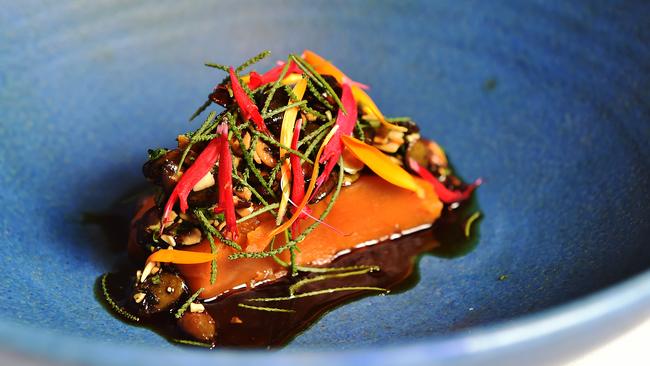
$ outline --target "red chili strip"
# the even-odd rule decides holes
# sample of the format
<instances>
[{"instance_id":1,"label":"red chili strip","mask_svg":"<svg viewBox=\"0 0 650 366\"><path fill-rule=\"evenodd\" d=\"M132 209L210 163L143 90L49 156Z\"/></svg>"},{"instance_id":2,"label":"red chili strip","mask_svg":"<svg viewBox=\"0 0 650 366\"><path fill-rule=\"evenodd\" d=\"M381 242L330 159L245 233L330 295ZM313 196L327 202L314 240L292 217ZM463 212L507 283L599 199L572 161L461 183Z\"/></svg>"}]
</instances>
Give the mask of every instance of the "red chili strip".
<instances>
[{"instance_id":1,"label":"red chili strip","mask_svg":"<svg viewBox=\"0 0 650 366\"><path fill-rule=\"evenodd\" d=\"M347 135L351 135L357 120L357 106L349 84L345 82L342 86L342 95L341 100L344 107L348 114L345 114L339 109L336 120L336 124L340 127L325 147L319 163L326 163L326 165L316 182L316 192L323 183L328 178L342 153L343 143L340 136Z\"/></svg>"},{"instance_id":2,"label":"red chili strip","mask_svg":"<svg viewBox=\"0 0 650 366\"><path fill-rule=\"evenodd\" d=\"M184 214L188 208L187 197L193 188L214 166L220 155L220 148L221 140L218 138L213 138L189 168L188 168L174 188L164 208L161 223L161 234L169 214L176 202L180 199L180 208Z\"/></svg>"},{"instance_id":3,"label":"red chili strip","mask_svg":"<svg viewBox=\"0 0 650 366\"><path fill-rule=\"evenodd\" d=\"M410 158L408 161L409 163L409 167L421 177L433 185L434 190L442 202L448 204L463 201L469 199L475 188L479 186L482 182L480 178L466 188L465 190L459 191L450 190L429 171L414 160Z\"/></svg>"},{"instance_id":4,"label":"red chili strip","mask_svg":"<svg viewBox=\"0 0 650 366\"><path fill-rule=\"evenodd\" d=\"M219 199L218 210L224 212L226 223L226 229L232 236L232 240L237 240L239 234L236 223L235 206L234 208L232 177L233 171L232 158L228 140L228 125L223 123L218 126L217 131L218 137L221 142L221 149L219 161L218 183L219 185Z\"/></svg>"},{"instance_id":5,"label":"red chili strip","mask_svg":"<svg viewBox=\"0 0 650 366\"><path fill-rule=\"evenodd\" d=\"M269 135L270 133L256 105L249 97L243 89L234 71L233 67L229 67L229 72L233 94L238 105L242 112L244 119L249 120L253 120L258 130Z\"/></svg>"},{"instance_id":6,"label":"red chili strip","mask_svg":"<svg viewBox=\"0 0 650 366\"><path fill-rule=\"evenodd\" d=\"M278 66L274 67L265 73L261 75L255 72L250 72L250 79L248 83L249 88L253 90L270 83L276 82L281 75L284 68L285 64L284 62L279 62ZM285 75L286 76L292 74L302 74L303 71L292 60Z\"/></svg>"},{"instance_id":7,"label":"red chili strip","mask_svg":"<svg viewBox=\"0 0 650 366\"><path fill-rule=\"evenodd\" d=\"M291 199L292 202L300 202L303 200L305 193L304 186L305 184L304 173L300 159L300 157L292 153L289 156L292 174ZM298 119L295 124L291 145L291 149L297 150L297 145L299 140L302 123L302 119ZM295 239L299 234L299 221L304 218L305 215L301 215L297 220L295 220L291 227L292 239Z\"/></svg>"}]
</instances>

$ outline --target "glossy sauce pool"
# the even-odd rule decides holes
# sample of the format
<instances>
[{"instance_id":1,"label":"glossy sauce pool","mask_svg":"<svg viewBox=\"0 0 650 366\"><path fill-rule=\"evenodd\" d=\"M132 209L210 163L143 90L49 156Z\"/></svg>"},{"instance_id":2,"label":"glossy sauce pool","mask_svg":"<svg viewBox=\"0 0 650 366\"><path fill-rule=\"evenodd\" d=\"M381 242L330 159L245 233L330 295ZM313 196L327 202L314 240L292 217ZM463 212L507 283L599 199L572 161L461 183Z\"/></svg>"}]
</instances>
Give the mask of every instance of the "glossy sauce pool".
<instances>
[{"instance_id":1,"label":"glossy sauce pool","mask_svg":"<svg viewBox=\"0 0 650 366\"><path fill-rule=\"evenodd\" d=\"M268 348L282 346L319 319L327 311L360 297L404 291L418 282L416 266L419 258L424 253L445 257L453 257L465 254L475 246L477 227L470 228L474 235L465 236L465 225L469 216L476 211L475 205L470 202L455 209L445 207L442 215L431 228L390 240L353 250L334 259L327 267L377 266L379 270L366 273L326 279L308 283L296 290L294 297L286 300L260 301L253 299L266 298L289 298L289 287L297 282L325 274L300 272L295 276L289 276L271 283L259 285L253 288L233 291L203 304L217 324L217 335L214 343L206 346L212 347L247 348ZM189 338L177 327L173 313L167 312L136 323L148 327L170 340L177 341ZM130 282L129 275L135 272L129 268L107 278L107 288L112 298L120 305L128 303ZM388 291L360 289L356 290L330 291L341 287L382 288ZM286 311L272 311L249 308L252 307L281 309ZM320 292L320 294L302 297L298 294ZM103 298L100 290L97 297Z\"/></svg>"}]
</instances>

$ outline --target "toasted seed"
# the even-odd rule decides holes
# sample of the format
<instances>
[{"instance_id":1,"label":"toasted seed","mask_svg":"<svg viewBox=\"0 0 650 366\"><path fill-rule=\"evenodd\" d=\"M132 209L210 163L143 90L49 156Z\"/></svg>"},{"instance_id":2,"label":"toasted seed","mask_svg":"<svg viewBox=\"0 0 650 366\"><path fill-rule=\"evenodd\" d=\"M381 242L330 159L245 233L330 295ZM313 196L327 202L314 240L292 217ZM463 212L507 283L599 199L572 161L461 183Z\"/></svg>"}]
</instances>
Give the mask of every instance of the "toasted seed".
<instances>
[{"instance_id":1,"label":"toasted seed","mask_svg":"<svg viewBox=\"0 0 650 366\"><path fill-rule=\"evenodd\" d=\"M179 242L183 245L192 245L197 244L201 242L202 236L201 230L197 228L192 228L190 231L183 233L179 236Z\"/></svg>"},{"instance_id":2,"label":"toasted seed","mask_svg":"<svg viewBox=\"0 0 650 366\"><path fill-rule=\"evenodd\" d=\"M213 175L211 172L207 172L194 186L191 191L197 192L215 185L215 180Z\"/></svg>"},{"instance_id":3,"label":"toasted seed","mask_svg":"<svg viewBox=\"0 0 650 366\"><path fill-rule=\"evenodd\" d=\"M253 206L249 206L244 208L236 209L236 213L241 217L244 217L251 214L252 213L254 209Z\"/></svg>"},{"instance_id":4,"label":"toasted seed","mask_svg":"<svg viewBox=\"0 0 650 366\"><path fill-rule=\"evenodd\" d=\"M234 192L237 196L238 197L245 201L250 201L252 197L252 192L249 188L245 187L241 187L240 189L236 189Z\"/></svg>"},{"instance_id":5,"label":"toasted seed","mask_svg":"<svg viewBox=\"0 0 650 366\"><path fill-rule=\"evenodd\" d=\"M205 311L205 308L203 304L197 303L191 303L190 306L190 311L194 313L201 313Z\"/></svg>"},{"instance_id":6,"label":"toasted seed","mask_svg":"<svg viewBox=\"0 0 650 366\"><path fill-rule=\"evenodd\" d=\"M176 242L173 236L167 234L163 234L162 236L161 234L161 239L171 246L175 246L176 244Z\"/></svg>"},{"instance_id":7,"label":"toasted seed","mask_svg":"<svg viewBox=\"0 0 650 366\"><path fill-rule=\"evenodd\" d=\"M158 266L158 263L156 262L149 262L144 268L140 277L140 282L143 283L151 273L153 269L153 268Z\"/></svg>"},{"instance_id":8,"label":"toasted seed","mask_svg":"<svg viewBox=\"0 0 650 366\"><path fill-rule=\"evenodd\" d=\"M142 302L147 294L143 293L140 292L133 295L133 297L134 301L138 304Z\"/></svg>"},{"instance_id":9,"label":"toasted seed","mask_svg":"<svg viewBox=\"0 0 650 366\"><path fill-rule=\"evenodd\" d=\"M269 148L264 142L258 141L255 148L255 153L258 157L260 161L255 160L257 161L255 162L262 163L268 167L272 168L276 166L276 161L273 157Z\"/></svg>"}]
</instances>

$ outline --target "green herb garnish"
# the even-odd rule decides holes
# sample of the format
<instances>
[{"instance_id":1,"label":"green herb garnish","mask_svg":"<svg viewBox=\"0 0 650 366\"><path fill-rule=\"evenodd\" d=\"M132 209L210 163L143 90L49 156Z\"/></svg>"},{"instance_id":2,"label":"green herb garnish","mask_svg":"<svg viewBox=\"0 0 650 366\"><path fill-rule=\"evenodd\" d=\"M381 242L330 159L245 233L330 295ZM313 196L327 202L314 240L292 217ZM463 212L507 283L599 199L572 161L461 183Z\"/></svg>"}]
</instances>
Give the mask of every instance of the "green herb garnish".
<instances>
[{"instance_id":1,"label":"green herb garnish","mask_svg":"<svg viewBox=\"0 0 650 366\"><path fill-rule=\"evenodd\" d=\"M465 236L469 238L471 234L471 229L472 225L481 215L480 211L478 211L474 213L467 219L464 230Z\"/></svg>"},{"instance_id":2,"label":"green herb garnish","mask_svg":"<svg viewBox=\"0 0 650 366\"><path fill-rule=\"evenodd\" d=\"M130 321L135 322L139 322L140 318L130 313L125 309L117 304L112 298L109 293L107 286L107 279L109 275L107 272L106 274L102 275L100 282L103 295L106 301L113 310L118 314L124 318Z\"/></svg>"},{"instance_id":3,"label":"green herb garnish","mask_svg":"<svg viewBox=\"0 0 650 366\"><path fill-rule=\"evenodd\" d=\"M237 305L242 308L244 308L261 311L273 312L290 313L294 313L295 311L296 310L289 309L270 307L265 307L249 305L241 303Z\"/></svg>"},{"instance_id":4,"label":"green herb garnish","mask_svg":"<svg viewBox=\"0 0 650 366\"><path fill-rule=\"evenodd\" d=\"M195 292L177 311L175 315L176 318L179 319L181 318L191 303L193 303L200 294L200 293L204 291L204 288L201 288Z\"/></svg>"}]
</instances>

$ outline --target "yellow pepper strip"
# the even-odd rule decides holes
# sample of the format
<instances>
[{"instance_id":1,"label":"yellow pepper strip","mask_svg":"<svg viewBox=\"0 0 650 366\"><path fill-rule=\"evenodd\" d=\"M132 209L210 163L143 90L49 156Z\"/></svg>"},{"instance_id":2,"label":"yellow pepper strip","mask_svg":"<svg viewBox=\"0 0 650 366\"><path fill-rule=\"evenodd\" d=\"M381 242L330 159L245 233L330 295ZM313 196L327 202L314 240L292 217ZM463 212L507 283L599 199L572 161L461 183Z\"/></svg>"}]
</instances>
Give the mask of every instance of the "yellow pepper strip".
<instances>
[{"instance_id":1,"label":"yellow pepper strip","mask_svg":"<svg viewBox=\"0 0 650 366\"><path fill-rule=\"evenodd\" d=\"M289 158L287 159L282 163L281 170L281 179L280 184L282 192L282 195L278 210L276 224L279 225L284 217L286 212L290 195L290 178L291 170ZM280 140L279 142L285 146L290 146L292 141L294 128L298 111L299 111L299 107L294 107L285 111L284 114L281 127ZM307 80L301 78L293 88L293 92L299 100L289 100L289 104L302 100L307 84ZM284 149L280 148L280 158L283 158L287 153Z\"/></svg>"},{"instance_id":2,"label":"yellow pepper strip","mask_svg":"<svg viewBox=\"0 0 650 366\"><path fill-rule=\"evenodd\" d=\"M352 137L343 135L341 138L346 148L374 172L380 177L390 183L402 188L415 192L420 198L424 197L424 190L417 182L414 177L378 149Z\"/></svg>"},{"instance_id":3,"label":"yellow pepper strip","mask_svg":"<svg viewBox=\"0 0 650 366\"><path fill-rule=\"evenodd\" d=\"M386 121L384 116L369 95L357 85L352 84L351 89L355 100L359 106L361 106L364 113L369 115L375 119L379 120L382 125L389 129L405 132L408 128L392 124ZM347 80L351 80L335 66L317 54L309 50L305 50L302 55L303 59L313 67L318 73L331 75L341 84Z\"/></svg>"},{"instance_id":4,"label":"yellow pepper strip","mask_svg":"<svg viewBox=\"0 0 650 366\"><path fill-rule=\"evenodd\" d=\"M299 82L303 79L301 74L289 74L291 75L287 75L282 81L282 85L288 85L295 84Z\"/></svg>"},{"instance_id":5,"label":"yellow pepper strip","mask_svg":"<svg viewBox=\"0 0 650 366\"><path fill-rule=\"evenodd\" d=\"M338 126L334 126L332 129L324 139L314 160L315 163L313 169L309 185L302 201L296 208L292 217L281 225L277 227L268 234L266 238L266 242L270 242L273 237L289 228L297 218L301 215L303 210L309 201L313 193L318 175L319 171L319 166L318 162L325 147L332 137L338 130Z\"/></svg>"},{"instance_id":6,"label":"yellow pepper strip","mask_svg":"<svg viewBox=\"0 0 650 366\"><path fill-rule=\"evenodd\" d=\"M210 262L218 257L216 253L209 253L168 249L160 249L150 255L147 259L146 263L155 262L160 262L180 264L194 264Z\"/></svg>"}]
</instances>

